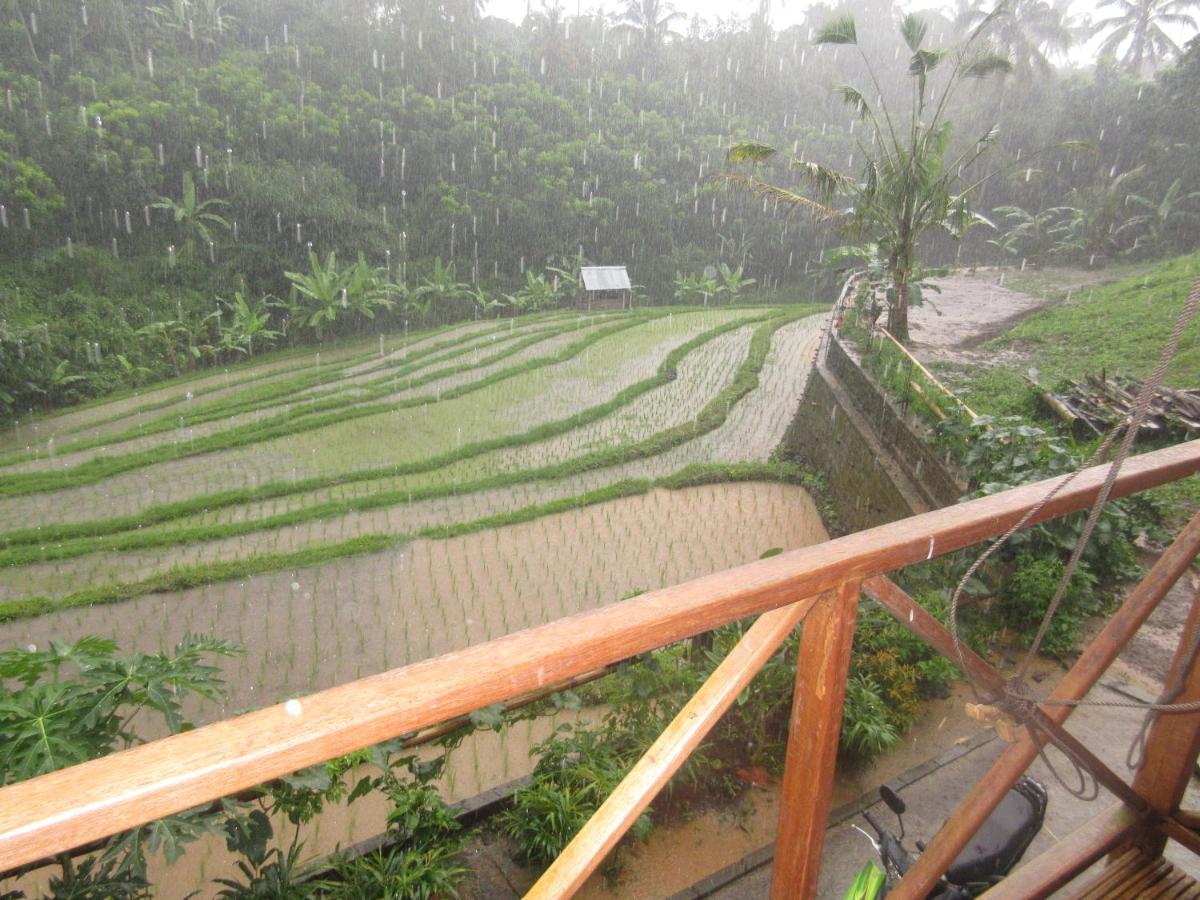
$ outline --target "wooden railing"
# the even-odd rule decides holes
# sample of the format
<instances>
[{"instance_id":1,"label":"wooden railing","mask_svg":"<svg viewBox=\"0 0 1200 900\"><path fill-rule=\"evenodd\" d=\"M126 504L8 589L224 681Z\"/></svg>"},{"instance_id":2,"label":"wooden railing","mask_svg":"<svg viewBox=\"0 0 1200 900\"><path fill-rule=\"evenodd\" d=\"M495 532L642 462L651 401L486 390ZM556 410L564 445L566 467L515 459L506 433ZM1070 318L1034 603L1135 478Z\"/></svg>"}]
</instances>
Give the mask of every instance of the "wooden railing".
<instances>
[{"instance_id":1,"label":"wooden railing","mask_svg":"<svg viewBox=\"0 0 1200 900\"><path fill-rule=\"evenodd\" d=\"M536 886L534 896L567 896L587 877L787 635L804 621L785 773L773 889L774 897L814 896L830 796L859 587L936 648L946 653L950 638L936 620L884 577L888 572L1001 535L1046 496L1057 478L949 507L701 578L224 721L0 789L0 872L9 870L239 791L314 764L560 682L754 614L763 614ZM1081 696L1200 549L1200 522L1192 522L1055 692L1060 697ZM1033 742L1024 737L1001 758L1002 772L983 781L906 877L900 896L922 897L1033 755ZM1200 440L1129 459L1115 484L1114 496L1126 495L1200 472ZM1151 819L1193 836L1188 819L1173 814L1173 789L1151 797L1143 785L1119 786L1105 782L1134 812L1102 833L1143 826ZM1084 509L1094 500L1108 471L1105 465L1081 473L1040 509L1033 522ZM1056 734L1070 707L1056 706L1041 710L1041 726ZM969 653L965 664L977 684L999 677ZM1186 727L1170 746L1196 738Z\"/></svg>"}]
</instances>

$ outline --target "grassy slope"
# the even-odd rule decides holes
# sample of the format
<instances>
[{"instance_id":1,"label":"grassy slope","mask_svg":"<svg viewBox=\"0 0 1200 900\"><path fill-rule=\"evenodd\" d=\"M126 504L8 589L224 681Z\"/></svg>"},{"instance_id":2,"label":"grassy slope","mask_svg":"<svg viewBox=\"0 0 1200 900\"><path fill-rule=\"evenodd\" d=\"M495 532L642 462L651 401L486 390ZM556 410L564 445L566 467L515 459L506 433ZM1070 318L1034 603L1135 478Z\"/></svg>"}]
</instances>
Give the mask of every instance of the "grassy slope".
<instances>
[{"instance_id":1,"label":"grassy slope","mask_svg":"<svg viewBox=\"0 0 1200 900\"><path fill-rule=\"evenodd\" d=\"M1103 369L1110 373L1144 376L1152 370L1195 279L1200 272L1200 252L1160 263L1143 272L1111 283L1074 290L1069 298L1042 312L1033 315L1005 335L993 341L990 346L1018 348L1032 353L1044 383L1052 384L1064 378L1077 378ZM1185 334L1178 353L1167 372L1166 381L1173 386L1190 387L1200 384L1200 323L1194 323Z\"/></svg>"},{"instance_id":2,"label":"grassy slope","mask_svg":"<svg viewBox=\"0 0 1200 900\"><path fill-rule=\"evenodd\" d=\"M1014 289L1035 290L1049 297L1060 296L1060 302L1032 316L985 346L997 350L1017 349L1030 356L1028 366L1037 369L1040 383L1051 386L1103 370L1110 374L1145 376L1154 368L1196 277L1200 274L1200 252L1122 272L1123 277L1111 282L1079 287L1079 274L1066 270L1052 270L1009 282ZM969 370L963 387L966 401L980 412L1001 415L1017 413L1045 417L1024 375L1026 367L1001 367ZM1191 322L1166 373L1165 383L1180 388L1200 387L1200 318ZM1194 478L1166 487L1161 493L1170 501L1191 508L1200 508L1200 483Z\"/></svg>"}]
</instances>

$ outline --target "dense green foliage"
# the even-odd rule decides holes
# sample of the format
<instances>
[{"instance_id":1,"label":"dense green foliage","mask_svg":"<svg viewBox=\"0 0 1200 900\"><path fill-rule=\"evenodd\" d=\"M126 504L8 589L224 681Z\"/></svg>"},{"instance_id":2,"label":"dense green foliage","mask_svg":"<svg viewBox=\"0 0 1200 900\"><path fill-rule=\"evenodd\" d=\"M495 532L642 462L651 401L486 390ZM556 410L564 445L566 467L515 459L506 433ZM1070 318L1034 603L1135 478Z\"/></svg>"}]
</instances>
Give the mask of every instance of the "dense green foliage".
<instances>
[{"instance_id":1,"label":"dense green foliage","mask_svg":"<svg viewBox=\"0 0 1200 900\"><path fill-rule=\"evenodd\" d=\"M531 12L521 26L440 4L247 2L161 4L114 0L92 6L8 4L0 37L0 206L0 415L60 405L287 342L558 303L568 294L578 260L626 264L654 302L693 301L800 283L818 272L829 230L732 191L714 178L731 141L745 139L804 149L808 161L853 170L866 136L828 87L869 80L865 65L910 55L902 37L881 29L864 42L864 60L808 41L829 11L815 6L806 25L775 32L764 18L687 26L666 7L623 17L616 29L602 12L569 16L558 5ZM1048 66L1075 33L1062 10L1031 12L1018 3L998 16L990 39L1014 60L1020 77L1002 88L961 91L945 110L951 159L998 122L994 161L1003 174L980 188L980 209L1062 210L1056 255L1098 264L1121 253L1152 254L1195 244L1194 117L1180 116L1196 90L1200 48L1144 84L1144 63L1102 63L1091 73ZM949 44L980 18L923 15L932 43ZM1043 157L1038 152L1065 139L1083 139L1096 147ZM723 272L723 295L704 290L700 273L709 264ZM910 98L890 82L879 93L887 106L902 110ZM945 261L955 249L931 235L922 256ZM983 232L962 252L990 254ZM882 22L890 11L878 3L863 15ZM930 86L941 74L925 49ZM1136 52L1118 37L1113 53Z\"/></svg>"}]
</instances>

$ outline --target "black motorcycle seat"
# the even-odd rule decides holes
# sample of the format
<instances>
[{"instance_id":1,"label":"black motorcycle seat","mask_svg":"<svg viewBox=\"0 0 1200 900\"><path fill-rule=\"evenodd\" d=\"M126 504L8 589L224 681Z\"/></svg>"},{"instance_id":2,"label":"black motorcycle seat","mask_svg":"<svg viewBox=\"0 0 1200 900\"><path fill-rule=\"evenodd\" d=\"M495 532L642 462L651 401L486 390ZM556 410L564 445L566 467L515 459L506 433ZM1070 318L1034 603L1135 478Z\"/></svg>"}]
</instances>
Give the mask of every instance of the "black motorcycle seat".
<instances>
[{"instance_id":1,"label":"black motorcycle seat","mask_svg":"<svg viewBox=\"0 0 1200 900\"><path fill-rule=\"evenodd\" d=\"M1041 828L1047 801L1045 789L1041 784L1026 777L1021 779L1006 795L971 841L960 853L946 873L947 881L959 885L992 883L1011 870Z\"/></svg>"}]
</instances>

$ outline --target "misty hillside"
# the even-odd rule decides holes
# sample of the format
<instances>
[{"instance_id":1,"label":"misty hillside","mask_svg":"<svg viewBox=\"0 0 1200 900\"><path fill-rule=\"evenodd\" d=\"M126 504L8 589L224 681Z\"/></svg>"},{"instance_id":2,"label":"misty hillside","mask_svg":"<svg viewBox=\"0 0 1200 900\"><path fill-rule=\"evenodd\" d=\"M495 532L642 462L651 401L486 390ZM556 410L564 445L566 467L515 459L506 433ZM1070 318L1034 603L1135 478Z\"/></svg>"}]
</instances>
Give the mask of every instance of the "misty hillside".
<instances>
[{"instance_id":1,"label":"misty hillside","mask_svg":"<svg viewBox=\"0 0 1200 900\"><path fill-rule=\"evenodd\" d=\"M832 280L824 253L846 241L833 227L722 182L730 142L756 140L858 176L875 141L835 89L840 84L871 85L867 59L879 81L875 99L900 110L910 103L907 48L889 4L809 8L809 25L776 32L760 12L714 26L676 14L661 0L642 0L615 14L570 15L559 5L542 5L517 27L469 4L175 0L155 6L129 0L13 1L0 36L0 259L3 407L9 411L104 392L112 387L195 365L202 354L148 349L134 334L162 322L196 329L223 302L287 293L286 271L310 269L310 252L380 268L401 287L443 275L501 299L553 266L567 272L580 260L625 265L650 302L672 302L676 278L724 263L760 288L801 289L798 299L821 299ZM974 207L995 225L974 229L962 246L933 236L924 242L929 261L1073 262L1095 267L1117 257L1158 255L1195 246L1197 230L1187 196L1197 183L1195 89L1200 81L1200 46L1178 61L1130 58L1128 49L1085 70L1065 66L1063 51L1081 32L1057 6L1023 0L989 25L989 42L1015 63L1006 78L969 81L955 91L947 115L952 143L965 148L997 126L987 163L963 174L964 184L988 174ZM924 13L933 48L961 42L981 14ZM858 16L859 46L815 46L813 29L846 10ZM1126 229L1130 193L1148 201L1154 221ZM762 177L799 184L784 159L757 168ZM444 309L444 319L478 313L479 299ZM400 327L404 304L379 313L378 325ZM1174 186L1175 208L1160 203ZM88 378L60 383L79 368Z\"/></svg>"}]
</instances>

